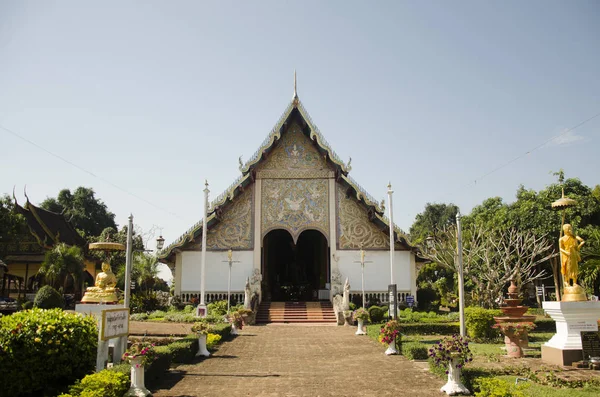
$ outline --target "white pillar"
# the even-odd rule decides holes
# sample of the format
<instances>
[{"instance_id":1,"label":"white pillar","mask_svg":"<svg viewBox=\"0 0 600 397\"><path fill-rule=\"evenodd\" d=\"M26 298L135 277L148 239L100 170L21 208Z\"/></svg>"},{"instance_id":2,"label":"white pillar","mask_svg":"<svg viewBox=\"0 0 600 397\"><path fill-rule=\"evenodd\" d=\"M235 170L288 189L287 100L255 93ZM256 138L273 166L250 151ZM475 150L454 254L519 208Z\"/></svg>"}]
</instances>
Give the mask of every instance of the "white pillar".
<instances>
[{"instance_id":1,"label":"white pillar","mask_svg":"<svg viewBox=\"0 0 600 397\"><path fill-rule=\"evenodd\" d=\"M208 182L205 180L204 199L203 217L202 238L201 268L201 294L199 307L204 310L203 313L206 317L207 313L205 301L205 286L206 270L205 272L206 264L206 252L207 228L208 202L208 193L209 195Z\"/></svg>"},{"instance_id":2,"label":"white pillar","mask_svg":"<svg viewBox=\"0 0 600 397\"><path fill-rule=\"evenodd\" d=\"M133 216L131 213L128 219L127 241L126 246L126 262L124 292L124 308L129 308L131 291L131 282L132 260L132 248L133 243L132 238L133 220Z\"/></svg>"},{"instance_id":3,"label":"white pillar","mask_svg":"<svg viewBox=\"0 0 600 397\"><path fill-rule=\"evenodd\" d=\"M395 284L394 279L393 273L394 255L394 232L393 213L393 209L392 196L393 192L391 182L388 185L388 189L387 194L388 192L389 210L389 219L390 237L389 235L390 243L390 267L391 285Z\"/></svg>"},{"instance_id":4,"label":"white pillar","mask_svg":"<svg viewBox=\"0 0 600 397\"><path fill-rule=\"evenodd\" d=\"M457 230L457 262L459 297L459 306L460 328L460 333L462 337L466 336L465 318L464 305L464 287L463 264L462 241L461 223L460 222L461 218L460 211L458 211L456 216Z\"/></svg>"}]
</instances>

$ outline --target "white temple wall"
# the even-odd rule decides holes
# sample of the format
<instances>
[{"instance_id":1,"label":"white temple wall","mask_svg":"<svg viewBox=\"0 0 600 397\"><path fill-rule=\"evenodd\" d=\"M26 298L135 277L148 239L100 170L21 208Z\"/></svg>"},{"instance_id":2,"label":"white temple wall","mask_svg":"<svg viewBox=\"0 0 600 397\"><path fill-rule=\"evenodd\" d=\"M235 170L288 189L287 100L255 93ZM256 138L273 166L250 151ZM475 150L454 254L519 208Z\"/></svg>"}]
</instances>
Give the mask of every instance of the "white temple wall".
<instances>
[{"instance_id":1,"label":"white temple wall","mask_svg":"<svg viewBox=\"0 0 600 397\"><path fill-rule=\"evenodd\" d=\"M390 255L389 251L365 251L365 262L373 262L371 263L365 263L365 291L387 291L390 280ZM414 260L411 260L412 253L409 251L395 251L394 260L394 278L397 285L398 292L416 292L415 285L416 281L411 270ZM336 254L339 258L339 269L342 275L342 283L348 277L352 292L357 292L361 291L361 264L355 262L360 261L360 251L348 250L338 250Z\"/></svg>"},{"instance_id":2,"label":"white temple wall","mask_svg":"<svg viewBox=\"0 0 600 397\"><path fill-rule=\"evenodd\" d=\"M227 261L227 251L206 251L206 281L205 285L207 293L214 292L226 292L228 285L228 263L222 261ZM201 279L201 251L185 251L180 254L182 258L182 263L181 292L199 292ZM233 261L240 261L232 264L231 281L231 291L243 291L246 279L252 275L254 256L254 251L233 251Z\"/></svg>"}]
</instances>

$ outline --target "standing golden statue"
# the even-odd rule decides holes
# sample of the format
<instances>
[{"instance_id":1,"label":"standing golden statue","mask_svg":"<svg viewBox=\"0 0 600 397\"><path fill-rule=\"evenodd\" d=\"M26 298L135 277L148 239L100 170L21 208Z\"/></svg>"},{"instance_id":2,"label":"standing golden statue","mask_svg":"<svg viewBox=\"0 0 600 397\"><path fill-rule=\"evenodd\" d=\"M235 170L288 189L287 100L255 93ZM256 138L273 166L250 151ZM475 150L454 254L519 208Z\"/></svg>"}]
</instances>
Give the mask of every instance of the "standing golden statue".
<instances>
[{"instance_id":1,"label":"standing golden statue","mask_svg":"<svg viewBox=\"0 0 600 397\"><path fill-rule=\"evenodd\" d=\"M563 279L563 292L562 301L587 301L587 297L585 291L577 282L579 270L579 263L581 259L580 249L585 242L582 238L574 234L572 226L564 223L565 217L566 209L576 204L575 200L565 197L563 187L562 196L559 200L552 203L552 208L563 209L561 229L561 236L559 239L559 245L561 264L561 272Z\"/></svg>"}]
</instances>

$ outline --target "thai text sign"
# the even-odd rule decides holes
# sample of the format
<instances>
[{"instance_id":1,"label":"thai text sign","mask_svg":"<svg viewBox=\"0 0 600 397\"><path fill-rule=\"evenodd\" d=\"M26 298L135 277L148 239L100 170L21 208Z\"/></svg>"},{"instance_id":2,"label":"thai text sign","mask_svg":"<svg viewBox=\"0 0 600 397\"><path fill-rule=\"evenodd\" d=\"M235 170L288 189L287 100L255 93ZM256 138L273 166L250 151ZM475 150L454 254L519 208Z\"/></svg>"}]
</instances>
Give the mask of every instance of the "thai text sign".
<instances>
[{"instance_id":1,"label":"thai text sign","mask_svg":"<svg viewBox=\"0 0 600 397\"><path fill-rule=\"evenodd\" d=\"M581 331L598 331L598 323L595 321L588 321L582 320L584 321L580 321L569 323L567 323L568 328L568 332Z\"/></svg>"},{"instance_id":2,"label":"thai text sign","mask_svg":"<svg viewBox=\"0 0 600 397\"><path fill-rule=\"evenodd\" d=\"M584 361L590 357L600 357L600 332L581 332L581 336L583 355Z\"/></svg>"},{"instance_id":3,"label":"thai text sign","mask_svg":"<svg viewBox=\"0 0 600 397\"><path fill-rule=\"evenodd\" d=\"M127 336L129 333L129 309L125 308L119 308L117 309L112 309L102 310L102 320L101 339L106 340L122 336Z\"/></svg>"}]
</instances>

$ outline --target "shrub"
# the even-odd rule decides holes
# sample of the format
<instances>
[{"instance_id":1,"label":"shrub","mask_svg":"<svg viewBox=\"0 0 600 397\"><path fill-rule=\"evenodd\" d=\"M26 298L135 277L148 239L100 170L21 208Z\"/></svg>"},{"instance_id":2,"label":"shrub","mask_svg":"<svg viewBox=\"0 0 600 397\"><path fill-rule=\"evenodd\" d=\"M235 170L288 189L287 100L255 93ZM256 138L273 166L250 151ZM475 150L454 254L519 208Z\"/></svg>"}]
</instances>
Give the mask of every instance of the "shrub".
<instances>
[{"instance_id":1,"label":"shrub","mask_svg":"<svg viewBox=\"0 0 600 397\"><path fill-rule=\"evenodd\" d=\"M34 307L34 303L31 301L27 301L22 304L22 310L28 310L33 308Z\"/></svg>"},{"instance_id":2,"label":"shrub","mask_svg":"<svg viewBox=\"0 0 600 397\"><path fill-rule=\"evenodd\" d=\"M34 307L42 309L64 308L64 300L61 294L56 290L47 284L46 286L41 287L35 297L34 303Z\"/></svg>"},{"instance_id":3,"label":"shrub","mask_svg":"<svg viewBox=\"0 0 600 397\"><path fill-rule=\"evenodd\" d=\"M404 343L401 345L402 353L404 356L411 360L424 360L428 359L428 351L427 347L417 342L410 342L408 343Z\"/></svg>"},{"instance_id":4,"label":"shrub","mask_svg":"<svg viewBox=\"0 0 600 397\"><path fill-rule=\"evenodd\" d=\"M95 365L98 334L95 319L65 312L59 309L44 310L40 309L18 312L10 316L0 317L0 372L5 380L10 378L11 382L3 382L2 393L11 396L17 396L25 394L41 395L44 391L56 394L94 369Z\"/></svg>"},{"instance_id":5,"label":"shrub","mask_svg":"<svg viewBox=\"0 0 600 397\"><path fill-rule=\"evenodd\" d=\"M554 320L545 318L543 319L536 319L535 322L536 328L536 332L556 332L556 324Z\"/></svg>"},{"instance_id":6,"label":"shrub","mask_svg":"<svg viewBox=\"0 0 600 397\"><path fill-rule=\"evenodd\" d=\"M221 335L210 333L207 335L207 339L206 346L207 344L207 349L212 349L219 343L222 338Z\"/></svg>"},{"instance_id":7,"label":"shrub","mask_svg":"<svg viewBox=\"0 0 600 397\"><path fill-rule=\"evenodd\" d=\"M149 312L157 310L161 310L166 309L166 303L165 303L162 295L155 291L146 291L132 294L130 304L130 308L132 313L136 313Z\"/></svg>"},{"instance_id":8,"label":"shrub","mask_svg":"<svg viewBox=\"0 0 600 397\"><path fill-rule=\"evenodd\" d=\"M167 313L163 311L160 310L156 310L152 312L148 315L149 320L150 319L156 319L163 318L165 317Z\"/></svg>"},{"instance_id":9,"label":"shrub","mask_svg":"<svg viewBox=\"0 0 600 397\"><path fill-rule=\"evenodd\" d=\"M369 315L372 323L379 323L383 321L384 316L384 312L380 307L376 306L371 306L368 310Z\"/></svg>"},{"instance_id":10,"label":"shrub","mask_svg":"<svg viewBox=\"0 0 600 397\"><path fill-rule=\"evenodd\" d=\"M143 321L148 319L148 315L145 313L135 313L130 315L130 320L133 321Z\"/></svg>"},{"instance_id":11,"label":"shrub","mask_svg":"<svg viewBox=\"0 0 600 397\"><path fill-rule=\"evenodd\" d=\"M419 334L424 335L447 335L456 334L460 333L460 328L459 323L412 323L408 324L402 324L402 330L404 334L409 335Z\"/></svg>"},{"instance_id":12,"label":"shrub","mask_svg":"<svg viewBox=\"0 0 600 397\"><path fill-rule=\"evenodd\" d=\"M145 379L150 385L154 383L161 378L161 377L170 367L172 360L172 351L168 344L167 346L159 346L155 347L154 352L154 359L149 365L145 367Z\"/></svg>"},{"instance_id":13,"label":"shrub","mask_svg":"<svg viewBox=\"0 0 600 397\"><path fill-rule=\"evenodd\" d=\"M187 323L194 322L198 321L198 317L197 317L193 314L177 312L170 312L172 313L167 313L164 317L165 320L171 322L183 322Z\"/></svg>"},{"instance_id":14,"label":"shrub","mask_svg":"<svg viewBox=\"0 0 600 397\"><path fill-rule=\"evenodd\" d=\"M185 305L183 309L183 312L186 313L194 313L195 307L192 305Z\"/></svg>"},{"instance_id":15,"label":"shrub","mask_svg":"<svg viewBox=\"0 0 600 397\"><path fill-rule=\"evenodd\" d=\"M522 383L517 385L500 378L479 378L475 380L475 385L480 391L475 393L475 396L482 397L524 397L527 395L522 391L526 389L531 385Z\"/></svg>"},{"instance_id":16,"label":"shrub","mask_svg":"<svg viewBox=\"0 0 600 397\"><path fill-rule=\"evenodd\" d=\"M469 337L477 339L489 339L497 336L498 332L491 328L495 322L493 317L501 314L501 312L497 310L491 310L478 307L468 307L465 311L465 324Z\"/></svg>"},{"instance_id":17,"label":"shrub","mask_svg":"<svg viewBox=\"0 0 600 397\"><path fill-rule=\"evenodd\" d=\"M354 311L357 309L357 305L352 302L349 302L349 310Z\"/></svg>"},{"instance_id":18,"label":"shrub","mask_svg":"<svg viewBox=\"0 0 600 397\"><path fill-rule=\"evenodd\" d=\"M223 316L227 313L227 309L228 305L226 300L221 300L223 301L217 301L209 303L207 307L208 313L210 315Z\"/></svg>"},{"instance_id":19,"label":"shrub","mask_svg":"<svg viewBox=\"0 0 600 397\"><path fill-rule=\"evenodd\" d=\"M92 397L122 397L129 388L129 377L125 374L114 371L104 370L94 374L88 375L74 385L70 387L69 392L71 396Z\"/></svg>"}]
</instances>

